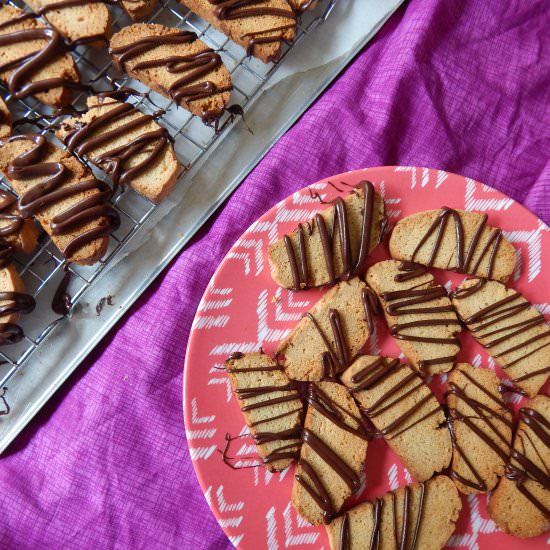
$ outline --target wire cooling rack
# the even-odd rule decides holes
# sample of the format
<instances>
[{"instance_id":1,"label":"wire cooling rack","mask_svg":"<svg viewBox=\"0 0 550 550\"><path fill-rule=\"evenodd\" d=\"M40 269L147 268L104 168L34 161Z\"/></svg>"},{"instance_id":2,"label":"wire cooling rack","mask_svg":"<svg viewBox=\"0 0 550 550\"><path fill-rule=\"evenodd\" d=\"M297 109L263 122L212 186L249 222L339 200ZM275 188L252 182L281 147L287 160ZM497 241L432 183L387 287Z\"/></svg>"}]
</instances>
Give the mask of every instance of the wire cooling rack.
<instances>
[{"instance_id":1,"label":"wire cooling rack","mask_svg":"<svg viewBox=\"0 0 550 550\"><path fill-rule=\"evenodd\" d=\"M110 246L104 258L91 267L80 267L66 262L45 232L40 236L38 249L30 257L16 256L15 263L29 293L37 300L37 307L31 316L23 316L19 322L26 334L19 344L0 347L0 387L5 386L17 373L55 329L62 319L51 310L51 299L65 272L71 272L70 291L72 308L69 317L83 295L148 219L157 205L128 188L111 200L121 217L121 226L111 237ZM231 129L232 122L230 114L225 114L219 122L218 130L204 125L200 120L159 94L151 93L144 85L117 72L114 68L105 47L100 50L80 45L73 54L84 82L90 82L97 91L129 87L147 94L129 99L139 110L150 114L162 109L165 113L156 119L172 136L177 157L182 165L182 174L177 185L185 185L185 172L198 162L207 151ZM319 8L302 16L298 22L296 38L292 45L283 45L283 53L278 64L264 64L256 59L247 57L243 49L231 42L228 38L175 1L160 0L158 9L148 21L195 32L207 45L218 51L232 76L233 88L231 103L240 105L246 114L246 108L292 48L296 48L305 36L328 19L338 0L323 1ZM5 87L1 94L6 99L14 119L31 121L50 113L49 109L32 98L12 99ZM120 7L112 7L113 34L132 22ZM83 110L88 94L83 92L74 97L73 107ZM37 131L37 126L25 124L17 128L18 132ZM26 10L24 2L10 1L12 5ZM0 182L1 187L12 192L4 177ZM9 411L9 395L5 395L5 413ZM109 181L106 176L94 168L94 172L102 179ZM100 315L102 306L108 306L107 299L97 306ZM52 136L44 127L38 132ZM61 117L50 122L53 126Z\"/></svg>"}]
</instances>

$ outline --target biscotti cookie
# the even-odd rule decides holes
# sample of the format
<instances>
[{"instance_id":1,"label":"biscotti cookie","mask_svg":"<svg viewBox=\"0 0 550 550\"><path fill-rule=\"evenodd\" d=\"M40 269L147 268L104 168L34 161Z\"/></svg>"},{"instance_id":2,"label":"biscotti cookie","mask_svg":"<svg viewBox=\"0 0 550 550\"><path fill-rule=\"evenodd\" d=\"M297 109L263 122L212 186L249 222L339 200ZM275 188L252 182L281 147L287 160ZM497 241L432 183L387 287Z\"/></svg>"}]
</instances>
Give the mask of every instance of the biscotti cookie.
<instances>
[{"instance_id":1,"label":"biscotti cookie","mask_svg":"<svg viewBox=\"0 0 550 550\"><path fill-rule=\"evenodd\" d=\"M339 280L345 280L357 275L362 277L369 252L378 245L382 237L384 222L384 203L382 197L375 191L372 182L361 182L345 199L339 198L334 201L334 205L318 214L310 221L298 225L297 229L269 246L268 252L272 278L281 287L297 290L332 284Z\"/></svg>"},{"instance_id":2,"label":"biscotti cookie","mask_svg":"<svg viewBox=\"0 0 550 550\"><path fill-rule=\"evenodd\" d=\"M288 0L294 11L298 14L302 14L309 10L313 9L318 5L318 0Z\"/></svg>"},{"instance_id":3,"label":"biscotti cookie","mask_svg":"<svg viewBox=\"0 0 550 550\"><path fill-rule=\"evenodd\" d=\"M25 254L29 254L37 247L40 231L31 218L24 218L18 208L16 198L11 194L6 191L0 189L0 267L11 255L11 251L14 250Z\"/></svg>"},{"instance_id":4,"label":"biscotti cookie","mask_svg":"<svg viewBox=\"0 0 550 550\"><path fill-rule=\"evenodd\" d=\"M487 214L443 208L442 209L420 212L401 219L394 227L389 244L391 256L396 259L415 262L423 265L460 272L502 281L506 281L514 271L516 260L515 250L511 243L503 237L501 230L487 225Z\"/></svg>"},{"instance_id":5,"label":"biscotti cookie","mask_svg":"<svg viewBox=\"0 0 550 550\"><path fill-rule=\"evenodd\" d=\"M447 400L451 433L453 441L452 478L460 492L467 494L485 492L492 490L504 472L512 441L512 431L513 425L511 412L506 408L499 390L499 378L489 369L475 368L466 363L459 363L449 375L447 383Z\"/></svg>"},{"instance_id":6,"label":"biscotti cookie","mask_svg":"<svg viewBox=\"0 0 550 550\"><path fill-rule=\"evenodd\" d=\"M408 262L401 262L394 260L386 260L376 264L368 270L366 279L368 284L377 294L383 307L390 332L403 352L417 370L430 375L448 371L452 369L455 357L460 349L460 344L457 335L460 331L461 327L444 286L435 284L433 276L422 266Z\"/></svg>"},{"instance_id":7,"label":"biscotti cookie","mask_svg":"<svg viewBox=\"0 0 550 550\"><path fill-rule=\"evenodd\" d=\"M318 381L324 378L335 376L347 367L365 344L371 331L372 322L369 322L369 301L366 284L357 278L341 282L328 291L299 322L287 337L280 344L276 353L282 357L283 364L289 378L296 380Z\"/></svg>"},{"instance_id":8,"label":"biscotti cookie","mask_svg":"<svg viewBox=\"0 0 550 550\"><path fill-rule=\"evenodd\" d=\"M550 397L539 395L524 405L519 412L519 424L515 435L512 453L506 468L506 475L500 481L490 500L487 508L489 515L500 529L511 535L524 538L537 536L549 530L550 524Z\"/></svg>"},{"instance_id":9,"label":"biscotti cookie","mask_svg":"<svg viewBox=\"0 0 550 550\"><path fill-rule=\"evenodd\" d=\"M423 483L414 483L400 488L370 502L361 503L342 515L326 527L331 550L365 550L369 549L384 550L414 549L421 550L439 550L443 548L455 529L455 525L462 507L461 501L455 487L447 476L437 476Z\"/></svg>"},{"instance_id":10,"label":"biscotti cookie","mask_svg":"<svg viewBox=\"0 0 550 550\"><path fill-rule=\"evenodd\" d=\"M12 121L10 111L5 103L1 97L0 100L0 139L9 136L11 132L11 125Z\"/></svg>"},{"instance_id":11,"label":"biscotti cookie","mask_svg":"<svg viewBox=\"0 0 550 550\"><path fill-rule=\"evenodd\" d=\"M547 324L543 315L539 312L519 293L498 282L481 279L466 279L452 295L452 301L461 319L475 338L495 360L516 386L532 397L538 392L550 375L550 328Z\"/></svg>"},{"instance_id":12,"label":"biscotti cookie","mask_svg":"<svg viewBox=\"0 0 550 550\"><path fill-rule=\"evenodd\" d=\"M135 21L142 21L149 18L154 12L158 6L158 0L122 0L122 5L125 10L131 18Z\"/></svg>"},{"instance_id":13,"label":"biscotti cookie","mask_svg":"<svg viewBox=\"0 0 550 550\"><path fill-rule=\"evenodd\" d=\"M6 334L10 334L11 330L7 329L1 325L16 323L20 317L20 312L29 313L35 308L35 302L33 298L25 293L25 286L14 265L10 264L0 266L0 345L9 342L4 342ZM17 328L13 328L14 333L19 332Z\"/></svg>"},{"instance_id":14,"label":"biscotti cookie","mask_svg":"<svg viewBox=\"0 0 550 550\"><path fill-rule=\"evenodd\" d=\"M137 23L124 28L113 36L110 42L110 53L119 69L140 81L159 93L173 100L180 106L207 121L220 117L229 101L232 87L230 74L221 59L220 55L198 39L195 33L154 24Z\"/></svg>"},{"instance_id":15,"label":"biscotti cookie","mask_svg":"<svg viewBox=\"0 0 550 550\"><path fill-rule=\"evenodd\" d=\"M295 384L290 381L280 366L268 356L262 353L250 353L244 354L237 352L229 356L225 364L232 388L251 434L257 445L258 452L266 468L271 471L278 471L284 469L298 456L301 443L301 421L303 409L299 393Z\"/></svg>"},{"instance_id":16,"label":"biscotti cookie","mask_svg":"<svg viewBox=\"0 0 550 550\"><path fill-rule=\"evenodd\" d=\"M94 178L91 172L76 159L47 141L41 134L14 136L0 142L0 168L19 197L19 209L23 217L34 215L51 237L54 243L69 261L81 264L91 264L101 258L106 252L109 234L119 226L119 214L107 203L110 192L106 186Z\"/></svg>"},{"instance_id":17,"label":"biscotti cookie","mask_svg":"<svg viewBox=\"0 0 550 550\"><path fill-rule=\"evenodd\" d=\"M63 121L57 136L68 148L71 152L94 163L110 175L115 185L129 185L139 193L154 202L160 202L171 190L176 182L180 167L169 139L168 132L154 121L153 117L142 113L129 103L121 103L110 97L91 96L87 100L88 111L79 117L70 118Z\"/></svg>"},{"instance_id":18,"label":"biscotti cookie","mask_svg":"<svg viewBox=\"0 0 550 550\"><path fill-rule=\"evenodd\" d=\"M451 459L452 450L450 433L445 425L446 419L443 410L434 394L417 373L407 365L400 364L399 360L367 355L359 357L341 376L341 380L352 393L373 425L403 462L416 480L423 481L448 467Z\"/></svg>"},{"instance_id":19,"label":"biscotti cookie","mask_svg":"<svg viewBox=\"0 0 550 550\"><path fill-rule=\"evenodd\" d=\"M302 436L302 445L299 462L296 468L291 500L293 505L299 514L313 525L328 523L334 518L347 498L360 488L360 475L367 451L367 436L358 407L342 385L332 382L322 382L309 385L308 406Z\"/></svg>"},{"instance_id":20,"label":"biscotti cookie","mask_svg":"<svg viewBox=\"0 0 550 550\"><path fill-rule=\"evenodd\" d=\"M47 21L72 43L84 43L96 47L102 47L111 33L111 24L109 10L105 4L96 0L82 0L78 2L71 0L25 0L26 4L37 14L44 17Z\"/></svg>"},{"instance_id":21,"label":"biscotti cookie","mask_svg":"<svg viewBox=\"0 0 550 550\"><path fill-rule=\"evenodd\" d=\"M296 24L296 16L287 0L242 0L238 2L223 2L219 0L180 0L181 3L246 49L248 55L253 55L266 63L270 61L277 61L282 54L282 42L290 42L295 38Z\"/></svg>"},{"instance_id":22,"label":"biscotti cookie","mask_svg":"<svg viewBox=\"0 0 550 550\"><path fill-rule=\"evenodd\" d=\"M58 107L69 105L72 97L72 90L79 82L79 74L72 58L66 51L59 33L55 30L47 27L21 10L8 5L0 5L0 80L7 83L10 92L16 99L32 95L47 105Z\"/></svg>"}]
</instances>

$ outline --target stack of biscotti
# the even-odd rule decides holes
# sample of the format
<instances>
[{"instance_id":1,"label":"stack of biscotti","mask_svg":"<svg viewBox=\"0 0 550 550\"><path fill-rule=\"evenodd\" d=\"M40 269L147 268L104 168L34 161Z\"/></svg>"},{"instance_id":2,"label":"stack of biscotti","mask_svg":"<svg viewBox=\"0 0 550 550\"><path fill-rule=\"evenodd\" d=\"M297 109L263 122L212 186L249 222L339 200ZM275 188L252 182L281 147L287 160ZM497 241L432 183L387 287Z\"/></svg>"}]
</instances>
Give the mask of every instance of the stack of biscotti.
<instances>
[{"instance_id":1,"label":"stack of biscotti","mask_svg":"<svg viewBox=\"0 0 550 550\"><path fill-rule=\"evenodd\" d=\"M230 74L218 54L197 38L194 33L179 30L161 25L140 23L125 27L113 36L110 42L110 52L116 64L127 73L159 93L175 101L179 105L205 120L215 119L221 115L229 101L232 87Z\"/></svg>"},{"instance_id":2,"label":"stack of biscotti","mask_svg":"<svg viewBox=\"0 0 550 550\"><path fill-rule=\"evenodd\" d=\"M414 370L398 361L376 356L360 356L341 376L341 380L361 406L364 413L409 470L416 480L423 481L448 467L452 452L451 438L446 425L445 415L437 399L429 387Z\"/></svg>"},{"instance_id":3,"label":"stack of biscotti","mask_svg":"<svg viewBox=\"0 0 550 550\"><path fill-rule=\"evenodd\" d=\"M225 364L234 394L239 404L247 425L257 445L258 452L267 469L271 471L278 471L287 467L298 455L301 442L301 423L303 408L298 391L288 378L281 367L267 355L260 353L250 353L246 354L235 352L226 360Z\"/></svg>"},{"instance_id":4,"label":"stack of biscotti","mask_svg":"<svg viewBox=\"0 0 550 550\"><path fill-rule=\"evenodd\" d=\"M72 43L85 43L95 47L101 47L111 34L111 25L110 14L106 4L97 1L93 2L82 1L81 5L76 5L70 2L65 6L58 0L24 0L35 13L43 16L47 21Z\"/></svg>"},{"instance_id":5,"label":"stack of biscotti","mask_svg":"<svg viewBox=\"0 0 550 550\"><path fill-rule=\"evenodd\" d=\"M4 138L10 135L11 131L11 115L9 109L1 97L0 99L0 139Z\"/></svg>"},{"instance_id":6,"label":"stack of biscotti","mask_svg":"<svg viewBox=\"0 0 550 550\"><path fill-rule=\"evenodd\" d=\"M39 150L42 156L36 163L59 163L59 168L65 172L66 177L57 189L67 189L93 179L91 172L75 158L42 138L39 145L33 140L33 136L19 136L5 141L0 145L0 168L17 194L22 197L41 188L47 176L38 174L20 179L13 176L12 169L14 160L34 149ZM91 200L102 193L97 186L73 194L67 197L46 202L42 207L37 208L35 215L37 219L51 237L55 245L62 251L66 250L74 240L89 232L108 227L110 222L107 216L101 215L72 227L66 232L58 233L52 225L54 218L67 211L76 205ZM105 253L107 249L109 238L105 235L94 239L77 248L73 253L66 256L69 261L84 265L92 264L101 258Z\"/></svg>"},{"instance_id":7,"label":"stack of biscotti","mask_svg":"<svg viewBox=\"0 0 550 550\"><path fill-rule=\"evenodd\" d=\"M462 506L458 493L452 482L445 476L436 476L428 481L404 486L373 501L360 504L352 508L327 526L331 550L351 550L380 549L387 550L408 549L439 550L443 548L453 532Z\"/></svg>"},{"instance_id":8,"label":"stack of biscotti","mask_svg":"<svg viewBox=\"0 0 550 550\"><path fill-rule=\"evenodd\" d=\"M296 15L287 0L247 0L236 3L205 0L180 0L180 2L247 50L248 55L253 55L266 63L270 61L276 61L281 57L283 43L292 41L295 37L296 25Z\"/></svg>"},{"instance_id":9,"label":"stack of biscotti","mask_svg":"<svg viewBox=\"0 0 550 550\"><path fill-rule=\"evenodd\" d=\"M158 6L158 0L122 0L122 5L130 17L135 21L142 21L151 17Z\"/></svg>"},{"instance_id":10,"label":"stack of biscotti","mask_svg":"<svg viewBox=\"0 0 550 550\"><path fill-rule=\"evenodd\" d=\"M365 181L352 190L345 199L337 199L334 205L324 210L307 223L302 223L291 233L269 245L268 250L272 278L280 287L297 290L327 285L354 275L362 276L369 253L380 243L383 233L385 216L383 199L371 183Z\"/></svg>"},{"instance_id":11,"label":"stack of biscotti","mask_svg":"<svg viewBox=\"0 0 550 550\"><path fill-rule=\"evenodd\" d=\"M500 529L512 535L523 538L537 536L547 531L550 525L550 397L538 395L527 403L519 410L519 422L514 439L513 448L506 469L506 475L502 477L488 504L488 513Z\"/></svg>"},{"instance_id":12,"label":"stack of biscotti","mask_svg":"<svg viewBox=\"0 0 550 550\"><path fill-rule=\"evenodd\" d=\"M144 196L157 203L166 197L176 183L180 169L180 165L176 157L167 131L156 123L152 116L144 114L128 103L122 103L110 97L91 96L87 100L88 111L78 117L71 117L63 121L56 136L66 144L71 152L90 161L98 166L111 176L115 185L128 185Z\"/></svg>"},{"instance_id":13,"label":"stack of biscotti","mask_svg":"<svg viewBox=\"0 0 550 550\"><path fill-rule=\"evenodd\" d=\"M72 98L72 87L79 83L80 77L73 59L62 47L47 47L57 39L59 45L61 40L56 31L47 28L39 20L32 18L23 18L23 11L8 5L0 5L0 39L5 42L0 49L0 66L9 68L0 70L0 80L7 82L11 93L16 97L23 97L32 93L42 102L50 106L59 107L68 105ZM28 34L45 28L44 38L33 38ZM40 61L35 68L33 60L37 59L40 54ZM37 87L37 92L32 90Z\"/></svg>"}]
</instances>

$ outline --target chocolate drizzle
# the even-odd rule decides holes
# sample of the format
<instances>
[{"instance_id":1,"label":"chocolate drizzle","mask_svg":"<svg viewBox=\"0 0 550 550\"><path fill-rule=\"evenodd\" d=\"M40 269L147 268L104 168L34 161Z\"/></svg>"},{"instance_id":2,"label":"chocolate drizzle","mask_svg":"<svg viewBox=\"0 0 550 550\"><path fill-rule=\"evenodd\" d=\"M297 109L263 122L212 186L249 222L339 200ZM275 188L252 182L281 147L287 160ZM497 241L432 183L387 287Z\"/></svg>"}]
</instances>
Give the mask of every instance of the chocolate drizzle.
<instances>
[{"instance_id":1,"label":"chocolate drizzle","mask_svg":"<svg viewBox=\"0 0 550 550\"><path fill-rule=\"evenodd\" d=\"M550 472L549 465L545 463L542 457L542 453L547 455L550 451L550 422L536 410L524 406L519 412L519 420L523 423L522 430L517 432L516 437L519 441L514 445L509 462L506 467L506 477L510 480L515 482L518 489L545 517L550 519L550 511L533 493L525 483L530 480L540 484L545 490L550 491ZM527 442L538 459L537 463L527 456ZM542 450L539 445L544 446ZM520 445L522 450L519 450Z\"/></svg>"},{"instance_id":2,"label":"chocolate drizzle","mask_svg":"<svg viewBox=\"0 0 550 550\"><path fill-rule=\"evenodd\" d=\"M98 189L98 192L77 202L53 217L50 225L52 235L65 235L73 233L75 229L93 220L103 219L104 223L73 236L61 252L66 257L70 257L81 248L96 239L107 236L117 229L120 223L119 215L108 202L110 191L104 183L92 178L67 186L62 186L72 175L69 169L60 162L46 162L49 144L43 135L27 135L13 136L7 141L31 141L35 145L9 162L7 172L9 178L21 181L38 178L44 178L41 182L29 188L19 199L19 209L23 218L28 218L46 207L88 190Z\"/></svg>"},{"instance_id":3,"label":"chocolate drizzle","mask_svg":"<svg viewBox=\"0 0 550 550\"><path fill-rule=\"evenodd\" d=\"M147 124L153 120L152 116L141 113L131 104L123 103L116 105L90 122L74 129L71 133L64 138L65 144L71 152L80 157L90 156L90 160L100 167L111 176L114 184L124 186L128 184L151 166L162 153L169 142L168 134L165 128L160 128L143 133L125 144L111 149L103 153L94 155L93 149L102 146L126 134L131 130ZM128 160L140 154L148 155L133 167L124 167ZM115 128L108 130L108 126L129 117L133 118ZM133 117L137 112L139 117Z\"/></svg>"},{"instance_id":4,"label":"chocolate drizzle","mask_svg":"<svg viewBox=\"0 0 550 550\"><path fill-rule=\"evenodd\" d=\"M219 87L211 80L199 81L207 74L219 68L222 64L221 56L210 48L206 48L198 52L187 55L173 55L139 62L129 68L136 71L160 67L165 67L168 72L174 74L185 73L185 75L173 82L167 89L168 96L178 102L188 103L230 91L232 87ZM167 35L145 37L129 44L109 49L120 69L134 58L164 45L191 44L197 40L197 35L191 32L180 30L173 34ZM209 117L209 113L203 115Z\"/></svg>"},{"instance_id":5,"label":"chocolate drizzle","mask_svg":"<svg viewBox=\"0 0 550 550\"><path fill-rule=\"evenodd\" d=\"M453 218L456 245L455 264L452 268L450 265L447 269L463 273L476 273L479 269L483 260L488 256L488 265L485 277L492 278L496 256L502 237L502 230L494 229L486 243L480 251L477 261L472 265L473 257L477 254L483 232L486 227L488 215L483 213L481 221L477 227L466 251L465 248L465 230L459 212L450 208L443 207L441 211L417 245L410 259L414 262L419 251L429 238L435 233L435 238L429 258L426 264L432 266L440 249L446 228L450 218Z\"/></svg>"},{"instance_id":6,"label":"chocolate drizzle","mask_svg":"<svg viewBox=\"0 0 550 550\"><path fill-rule=\"evenodd\" d=\"M495 407L491 407L469 395L465 386L461 387L453 382L449 384L447 395L451 394L458 400L467 405L474 412L468 415L459 412L456 408L449 407L449 426L453 448L460 456L473 478L466 478L455 470L451 470L451 476L464 485L478 491L484 492L488 490L487 484L476 467L468 457L464 449L458 444L454 427L456 422L461 422L499 456L503 463L507 463L511 442L506 432L506 427L510 428L510 436L513 425L511 415L499 398L494 395L467 373L461 370L460 373L468 382L476 387L488 397L494 403ZM487 428L488 434L474 420L482 420Z\"/></svg>"},{"instance_id":7,"label":"chocolate drizzle","mask_svg":"<svg viewBox=\"0 0 550 550\"><path fill-rule=\"evenodd\" d=\"M411 369L400 364L398 359L393 359L388 362L384 357L378 357L374 362L361 369L351 376L351 382L353 386L350 390L353 394L365 391L369 392L381 384L385 384L395 375L404 368L410 373L393 383L372 405L362 410L372 422L381 415L396 407L402 406L404 400L426 387L422 379ZM442 411L431 391L427 391L426 395L416 402L411 402L409 407L401 414L377 432L387 440L393 439ZM412 417L432 402L436 403L436 407L428 406L429 410L419 418L411 422Z\"/></svg>"},{"instance_id":8,"label":"chocolate drizzle","mask_svg":"<svg viewBox=\"0 0 550 550\"><path fill-rule=\"evenodd\" d=\"M339 280L348 280L360 274L364 271L366 260L369 252L375 212L375 192L372 182L363 181L359 185L364 195L360 239L355 259L350 236L350 227L345 202L342 198L338 197L334 202L333 218L329 230L321 213L316 214L313 221L319 233L321 241L324 259L329 279L327 284L333 285ZM310 267L305 243L306 235L303 224L298 224L298 250L296 251L289 235L284 235L284 241L292 274L294 290L306 289L310 287ZM337 275L336 270L338 269L334 252L336 245L336 235L338 235L338 241L342 266L341 274ZM313 232L313 224L307 223L307 236L311 236Z\"/></svg>"}]
</instances>

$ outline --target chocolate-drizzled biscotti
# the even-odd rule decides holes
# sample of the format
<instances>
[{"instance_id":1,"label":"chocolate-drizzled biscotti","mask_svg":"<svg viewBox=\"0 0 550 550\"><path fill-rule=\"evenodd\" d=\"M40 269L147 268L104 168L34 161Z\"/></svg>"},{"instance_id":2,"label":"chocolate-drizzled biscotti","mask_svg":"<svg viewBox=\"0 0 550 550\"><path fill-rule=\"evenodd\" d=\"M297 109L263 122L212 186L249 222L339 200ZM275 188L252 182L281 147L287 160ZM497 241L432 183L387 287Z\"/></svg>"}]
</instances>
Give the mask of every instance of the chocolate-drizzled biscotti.
<instances>
[{"instance_id":1,"label":"chocolate-drizzled biscotti","mask_svg":"<svg viewBox=\"0 0 550 550\"><path fill-rule=\"evenodd\" d=\"M423 481L448 467L452 453L451 438L447 428L445 415L437 399L429 387L415 371L407 365L402 364L396 359L365 355L359 357L341 376L342 381L362 407L364 413L393 450L397 454L416 480Z\"/></svg>"},{"instance_id":2,"label":"chocolate-drizzled biscotti","mask_svg":"<svg viewBox=\"0 0 550 550\"><path fill-rule=\"evenodd\" d=\"M394 260L387 260L378 263L369 268L366 279L370 287L376 292L382 305L391 335L397 339L397 344L416 369L426 374L435 374L448 371L452 369L456 355L461 348L457 335L461 330L461 326L444 286L435 284L433 276L422 266L408 262L401 262Z\"/></svg>"},{"instance_id":3,"label":"chocolate-drizzled biscotti","mask_svg":"<svg viewBox=\"0 0 550 550\"><path fill-rule=\"evenodd\" d=\"M0 139L9 136L11 132L11 125L12 121L10 112L7 106L0 96Z\"/></svg>"},{"instance_id":4,"label":"chocolate-drizzled biscotti","mask_svg":"<svg viewBox=\"0 0 550 550\"><path fill-rule=\"evenodd\" d=\"M31 218L24 218L17 205L16 197L4 190L0 190L0 267L11 255L12 250L25 254L29 254L35 250L38 244L38 238L41 232Z\"/></svg>"},{"instance_id":5,"label":"chocolate-drizzled biscotti","mask_svg":"<svg viewBox=\"0 0 550 550\"><path fill-rule=\"evenodd\" d=\"M356 277L348 281L340 282L329 290L300 321L291 332L280 344L277 350L289 378L296 380L318 381L324 378L332 378L344 370L353 360L367 341L369 335L372 331L371 302L366 284Z\"/></svg>"},{"instance_id":6,"label":"chocolate-drizzled biscotti","mask_svg":"<svg viewBox=\"0 0 550 550\"><path fill-rule=\"evenodd\" d=\"M513 273L516 261L515 249L503 235L501 230L487 225L487 214L442 208L437 210L426 211L413 214L402 219L395 225L389 242L391 256L396 259L410 261L425 265L502 281L506 281Z\"/></svg>"},{"instance_id":7,"label":"chocolate-drizzled biscotti","mask_svg":"<svg viewBox=\"0 0 550 550\"><path fill-rule=\"evenodd\" d=\"M230 74L221 59L220 55L198 39L195 33L154 24L145 24L141 23L125 27L113 36L110 42L110 52L118 68L139 80L157 92L173 100L180 106L205 120L211 120L220 116L228 103L232 87Z\"/></svg>"},{"instance_id":8,"label":"chocolate-drizzled biscotti","mask_svg":"<svg viewBox=\"0 0 550 550\"><path fill-rule=\"evenodd\" d=\"M293 505L299 514L313 525L328 523L335 517L346 499L360 488L360 476L367 450L367 434L357 405L343 386L333 382L322 382L309 385L308 406L302 434L302 445L299 462L296 468L291 500Z\"/></svg>"},{"instance_id":9,"label":"chocolate-drizzled biscotti","mask_svg":"<svg viewBox=\"0 0 550 550\"><path fill-rule=\"evenodd\" d=\"M506 473L491 496L487 509L490 516L500 529L511 535L524 538L538 536L550 528L550 397L538 395L523 406L519 412L519 421L510 458L506 468Z\"/></svg>"},{"instance_id":10,"label":"chocolate-drizzled biscotti","mask_svg":"<svg viewBox=\"0 0 550 550\"><path fill-rule=\"evenodd\" d=\"M9 5L0 5L0 80L6 82L10 93L16 98L22 98L32 94L44 103L56 107L67 106L72 98L72 90L79 82L79 74L72 57L66 50L59 32L45 26L31 15Z\"/></svg>"},{"instance_id":11,"label":"chocolate-drizzled biscotti","mask_svg":"<svg viewBox=\"0 0 550 550\"><path fill-rule=\"evenodd\" d=\"M101 258L107 250L108 235L119 226L119 216L107 201L111 191L103 183L94 178L91 172L76 159L47 141L44 136L35 134L10 137L0 142L0 168L19 197L19 210L22 216L26 218L34 215L51 237L54 243L69 261L81 264L91 264Z\"/></svg>"},{"instance_id":12,"label":"chocolate-drizzled biscotti","mask_svg":"<svg viewBox=\"0 0 550 550\"><path fill-rule=\"evenodd\" d=\"M459 363L449 375L447 383L447 401L449 413L449 420L453 444L453 453L451 477L461 492L466 494L486 492L493 489L504 472L512 441L512 414L504 404L499 388L499 379L494 372L485 368L475 368L466 363Z\"/></svg>"},{"instance_id":13,"label":"chocolate-drizzled biscotti","mask_svg":"<svg viewBox=\"0 0 550 550\"><path fill-rule=\"evenodd\" d=\"M287 0L180 0L180 2L209 23L246 49L248 55L252 55L266 63L270 61L276 61L280 58L282 51L282 43L291 41L295 38L296 24L296 15Z\"/></svg>"},{"instance_id":14,"label":"chocolate-drizzled biscotti","mask_svg":"<svg viewBox=\"0 0 550 550\"><path fill-rule=\"evenodd\" d=\"M142 113L129 103L121 103L110 97L92 96L87 99L88 111L80 116L69 118L63 121L57 135L73 154L86 159L103 169L112 178L114 185L129 186L154 202L160 202L171 190L176 182L180 167L169 139L168 132L156 123L152 116Z\"/></svg>"},{"instance_id":15,"label":"chocolate-drizzled biscotti","mask_svg":"<svg viewBox=\"0 0 550 550\"><path fill-rule=\"evenodd\" d=\"M372 183L363 181L345 199L337 198L332 206L317 214L312 220L298 225L297 229L269 246L268 252L272 278L280 287L297 290L326 285L364 274L365 265L368 255L379 243L382 237L384 225L384 203L382 197L376 192Z\"/></svg>"},{"instance_id":16,"label":"chocolate-drizzled biscotti","mask_svg":"<svg viewBox=\"0 0 550 550\"><path fill-rule=\"evenodd\" d=\"M84 43L96 47L102 47L111 33L111 23L109 11L105 3L94 0L25 0L26 4L38 15L43 17L55 28L72 43Z\"/></svg>"},{"instance_id":17,"label":"chocolate-drizzled biscotti","mask_svg":"<svg viewBox=\"0 0 550 550\"><path fill-rule=\"evenodd\" d=\"M301 443L301 423L303 408L297 386L290 381L282 368L272 358L262 353L250 353L244 354L237 352L230 355L225 364L234 395L238 401L247 425L255 442L262 461L269 471L278 471L284 469L298 456Z\"/></svg>"},{"instance_id":18,"label":"chocolate-drizzled biscotti","mask_svg":"<svg viewBox=\"0 0 550 550\"><path fill-rule=\"evenodd\" d=\"M425 482L410 484L388 493L372 502L361 503L337 518L326 528L332 550L364 550L371 549L384 550L413 549L422 550L441 550L453 533L462 505L457 490L447 476L437 476Z\"/></svg>"},{"instance_id":19,"label":"chocolate-drizzled biscotti","mask_svg":"<svg viewBox=\"0 0 550 550\"><path fill-rule=\"evenodd\" d=\"M532 398L538 392L550 375L550 329L543 315L538 311L518 292L499 282L482 279L466 279L452 294L452 301L461 319L476 340L486 349L516 386Z\"/></svg>"}]
</instances>

